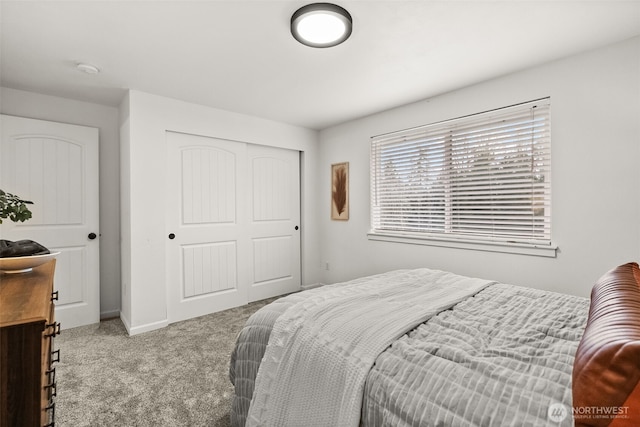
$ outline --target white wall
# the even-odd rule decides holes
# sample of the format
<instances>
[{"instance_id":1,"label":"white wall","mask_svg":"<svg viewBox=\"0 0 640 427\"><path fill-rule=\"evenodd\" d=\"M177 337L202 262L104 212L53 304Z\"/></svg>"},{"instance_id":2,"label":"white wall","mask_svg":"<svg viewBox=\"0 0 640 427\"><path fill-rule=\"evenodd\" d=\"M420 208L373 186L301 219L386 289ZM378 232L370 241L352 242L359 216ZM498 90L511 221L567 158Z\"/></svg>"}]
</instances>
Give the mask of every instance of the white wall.
<instances>
[{"instance_id":1,"label":"white wall","mask_svg":"<svg viewBox=\"0 0 640 427\"><path fill-rule=\"evenodd\" d=\"M119 173L118 109L110 107L2 87L0 91L0 112L3 114L94 127L99 129L99 135L100 199L100 309L102 318L117 316L120 310L120 268Z\"/></svg>"},{"instance_id":2,"label":"white wall","mask_svg":"<svg viewBox=\"0 0 640 427\"><path fill-rule=\"evenodd\" d=\"M317 282L319 274L318 233L315 194L316 188L317 132L285 124L197 105L131 90L121 107L121 122L122 238L122 318L130 333L135 334L167 325L166 296L165 250L166 241L165 210L166 130L174 131L302 151L302 272L303 285Z\"/></svg>"},{"instance_id":3,"label":"white wall","mask_svg":"<svg viewBox=\"0 0 640 427\"><path fill-rule=\"evenodd\" d=\"M158 208L152 199L154 182L161 177L164 149L154 155L158 131L165 128L303 151L303 286L322 281L328 283L395 268L426 266L586 296L594 280L614 264L640 259L640 169L636 165L640 151L640 38L635 39L381 113L321 131L319 146L316 132L269 121L134 92L123 103L119 112L116 108L0 87L0 113L100 128L100 184L101 316L132 314L131 302L140 304L148 298L164 301L164 282L152 283L147 274L164 260L164 224L156 231L158 215L151 221L146 213ZM552 97L553 175L553 239L561 247L556 259L370 241L365 237L369 227L369 140L370 136L542 97ZM351 197L350 221L330 221L330 164L350 161ZM135 326L165 321L166 315L159 310L144 310L129 321ZM121 296L121 268L125 288L132 283L143 283L134 299L131 294ZM134 180L122 184L124 205L120 206L120 164L127 181L132 170ZM121 224L125 253L120 263L120 213L127 220ZM137 252L151 249L149 256ZM579 151L581 162L572 158ZM329 262L330 270L324 270L324 262ZM119 141L126 150L120 154Z\"/></svg>"},{"instance_id":4,"label":"white wall","mask_svg":"<svg viewBox=\"0 0 640 427\"><path fill-rule=\"evenodd\" d=\"M618 264L640 259L640 112L640 37L628 41L568 58L327 129L320 133L320 199L327 202L321 206L321 260L329 263L329 271L324 270L324 282L331 283L391 269L425 266L464 274L584 296L588 296L593 283L606 271ZM550 258L372 241L367 240L369 225L369 145L371 136L458 117L547 96L551 96L552 156L552 238L560 249L556 258ZM345 222L329 220L330 179L329 174L331 163L350 161L350 220Z\"/></svg>"}]
</instances>

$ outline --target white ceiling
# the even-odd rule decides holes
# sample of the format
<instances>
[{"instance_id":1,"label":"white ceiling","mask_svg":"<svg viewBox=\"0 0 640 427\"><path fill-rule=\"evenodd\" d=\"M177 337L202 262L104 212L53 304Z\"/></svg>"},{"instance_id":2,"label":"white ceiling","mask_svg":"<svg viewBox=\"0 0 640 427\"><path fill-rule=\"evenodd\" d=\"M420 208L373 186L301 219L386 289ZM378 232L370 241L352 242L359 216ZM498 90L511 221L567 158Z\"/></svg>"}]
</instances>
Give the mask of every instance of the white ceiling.
<instances>
[{"instance_id":1,"label":"white ceiling","mask_svg":"<svg viewBox=\"0 0 640 427\"><path fill-rule=\"evenodd\" d=\"M634 1L400 1L335 0L353 15L354 32L348 41L329 50L304 47L290 36L289 22L294 10L312 1L291 0L125 1L1 1L0 5L1 65L0 74L2 86L109 105L117 106L128 88L301 126L318 129L456 89L565 56L620 41L640 34L640 0ZM82 74L74 68L78 62L92 63L102 70L98 75Z\"/></svg>"}]
</instances>

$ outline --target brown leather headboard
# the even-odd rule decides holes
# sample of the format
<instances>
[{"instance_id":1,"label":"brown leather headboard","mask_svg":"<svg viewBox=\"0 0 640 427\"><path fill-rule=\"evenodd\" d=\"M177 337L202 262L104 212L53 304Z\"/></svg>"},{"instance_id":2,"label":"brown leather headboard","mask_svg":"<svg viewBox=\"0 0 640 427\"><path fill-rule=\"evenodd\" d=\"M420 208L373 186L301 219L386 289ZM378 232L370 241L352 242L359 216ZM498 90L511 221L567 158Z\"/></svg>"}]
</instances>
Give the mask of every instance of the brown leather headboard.
<instances>
[{"instance_id":1,"label":"brown leather headboard","mask_svg":"<svg viewBox=\"0 0 640 427\"><path fill-rule=\"evenodd\" d=\"M585 331L576 353L573 370L573 413L576 426L640 426L640 270L637 263L628 263L611 270L602 277L592 289L589 315Z\"/></svg>"}]
</instances>

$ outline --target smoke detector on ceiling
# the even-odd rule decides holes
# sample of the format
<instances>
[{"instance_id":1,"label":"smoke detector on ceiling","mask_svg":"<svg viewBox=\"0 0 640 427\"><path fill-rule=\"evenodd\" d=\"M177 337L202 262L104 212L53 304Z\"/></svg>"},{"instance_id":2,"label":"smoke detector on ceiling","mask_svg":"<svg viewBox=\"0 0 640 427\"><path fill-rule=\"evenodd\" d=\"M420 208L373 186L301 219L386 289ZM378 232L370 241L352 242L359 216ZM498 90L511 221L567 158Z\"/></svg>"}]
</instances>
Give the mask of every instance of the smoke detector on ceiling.
<instances>
[{"instance_id":1,"label":"smoke detector on ceiling","mask_svg":"<svg viewBox=\"0 0 640 427\"><path fill-rule=\"evenodd\" d=\"M77 70L89 74L98 74L100 71L100 69L93 65L85 63L78 63L76 66Z\"/></svg>"}]
</instances>

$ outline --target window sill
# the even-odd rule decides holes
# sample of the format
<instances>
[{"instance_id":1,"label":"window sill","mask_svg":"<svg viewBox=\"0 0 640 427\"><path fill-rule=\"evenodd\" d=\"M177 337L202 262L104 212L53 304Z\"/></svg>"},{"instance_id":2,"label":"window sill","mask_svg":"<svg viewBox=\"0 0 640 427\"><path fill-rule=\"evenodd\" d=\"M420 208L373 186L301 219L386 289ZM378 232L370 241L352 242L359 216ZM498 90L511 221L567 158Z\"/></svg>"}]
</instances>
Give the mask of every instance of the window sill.
<instances>
[{"instance_id":1,"label":"window sill","mask_svg":"<svg viewBox=\"0 0 640 427\"><path fill-rule=\"evenodd\" d=\"M429 236L428 237L411 234L391 233L375 232L372 231L368 233L368 240L421 245L443 247L504 253L556 258L558 246L552 245L547 246L521 243L495 242L464 241L452 239L440 238Z\"/></svg>"}]
</instances>

